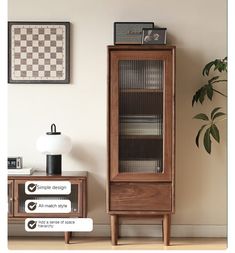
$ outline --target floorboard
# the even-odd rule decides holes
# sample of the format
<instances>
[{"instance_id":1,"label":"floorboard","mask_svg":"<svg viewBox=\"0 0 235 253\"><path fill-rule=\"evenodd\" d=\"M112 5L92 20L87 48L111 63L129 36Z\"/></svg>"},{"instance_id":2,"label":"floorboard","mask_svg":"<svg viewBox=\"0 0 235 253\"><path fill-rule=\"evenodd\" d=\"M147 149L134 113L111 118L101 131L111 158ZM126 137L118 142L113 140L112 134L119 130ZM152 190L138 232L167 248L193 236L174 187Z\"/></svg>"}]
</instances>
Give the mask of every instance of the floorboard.
<instances>
[{"instance_id":1,"label":"floorboard","mask_svg":"<svg viewBox=\"0 0 235 253\"><path fill-rule=\"evenodd\" d=\"M98 237L73 237L70 244L65 244L62 237L52 237L48 238L42 237L10 237L8 243L8 248L12 250L113 250L111 249L120 250L154 250L158 249L181 250L223 250L227 248L227 238L171 238L171 246L164 246L161 238L120 238L118 241L118 246L111 246L110 238Z\"/></svg>"}]
</instances>

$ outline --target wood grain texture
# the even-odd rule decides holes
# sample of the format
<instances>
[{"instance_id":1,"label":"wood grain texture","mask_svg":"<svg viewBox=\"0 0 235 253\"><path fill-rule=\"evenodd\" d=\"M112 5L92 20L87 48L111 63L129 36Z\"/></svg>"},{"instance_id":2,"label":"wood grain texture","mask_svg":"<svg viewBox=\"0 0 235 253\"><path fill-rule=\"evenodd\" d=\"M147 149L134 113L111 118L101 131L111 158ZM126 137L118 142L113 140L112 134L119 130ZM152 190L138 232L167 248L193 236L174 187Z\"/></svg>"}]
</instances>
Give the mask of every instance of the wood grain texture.
<instances>
[{"instance_id":1,"label":"wood grain texture","mask_svg":"<svg viewBox=\"0 0 235 253\"><path fill-rule=\"evenodd\" d=\"M109 141L109 157L108 161L109 167L109 175L110 181L134 181L138 180L143 181L143 175L139 174L136 174L132 177L127 174L119 173L119 116L119 110L121 101L119 101L119 61L124 60L160 60L164 61L164 66L165 74L164 72L163 110L164 130L163 143L164 173L154 174L150 174L146 173L144 176L144 180L151 181L173 181L174 159L174 138L173 134L174 122L174 96L173 92L175 83L175 76L174 72L175 66L175 46L152 46L147 45L135 46L128 46L108 46L108 60L109 64L108 73L108 83L109 97L108 101L109 113L109 133L108 137ZM160 107L156 105L150 108L155 112L155 108ZM150 89L149 94L153 93Z\"/></svg>"},{"instance_id":2,"label":"wood grain texture","mask_svg":"<svg viewBox=\"0 0 235 253\"><path fill-rule=\"evenodd\" d=\"M88 172L86 171L62 171L62 174L60 175L52 175L48 176L46 173L46 171L34 171L32 175L10 175L9 174L8 179L25 179L31 178L31 180L34 180L35 177L36 179L39 177L42 179L46 178L44 179L48 180L53 179L60 180L64 180L68 178L78 178L79 176L80 180L82 178L87 178L88 174Z\"/></svg>"},{"instance_id":3,"label":"wood grain texture","mask_svg":"<svg viewBox=\"0 0 235 253\"><path fill-rule=\"evenodd\" d=\"M175 185L176 175L175 177L176 169L175 170L176 158L175 154L176 146L176 105L175 107L176 101L176 50L175 46L172 50L172 83L173 81L172 88L172 115L173 113L172 120L172 140L173 138L172 145L172 213L176 212L175 211Z\"/></svg>"},{"instance_id":4,"label":"wood grain texture","mask_svg":"<svg viewBox=\"0 0 235 253\"><path fill-rule=\"evenodd\" d=\"M71 236L72 236L72 232L64 232L64 236L65 244L69 244Z\"/></svg>"},{"instance_id":5,"label":"wood grain texture","mask_svg":"<svg viewBox=\"0 0 235 253\"><path fill-rule=\"evenodd\" d=\"M169 214L165 214L163 220L163 230L164 236L163 234L164 240L164 244L165 246L169 246L170 244L170 236L171 220L171 215Z\"/></svg>"},{"instance_id":6,"label":"wood grain texture","mask_svg":"<svg viewBox=\"0 0 235 253\"><path fill-rule=\"evenodd\" d=\"M116 215L111 215L111 239L112 245L117 245L118 235L118 216Z\"/></svg>"},{"instance_id":7,"label":"wood grain texture","mask_svg":"<svg viewBox=\"0 0 235 253\"><path fill-rule=\"evenodd\" d=\"M110 67L110 79L110 105L109 105L111 110L110 111L110 140L110 165L112 169L110 171L110 176L111 178L115 177L118 173L119 161L118 153L119 139L119 123L118 125L119 119L119 99L118 78L118 61L115 54L110 54L110 62L111 60Z\"/></svg>"},{"instance_id":8,"label":"wood grain texture","mask_svg":"<svg viewBox=\"0 0 235 253\"><path fill-rule=\"evenodd\" d=\"M9 250L22 250L22 252L30 252L36 250L45 250L55 252L56 250L60 253L60 250L76 252L88 252L87 250L93 251L108 252L105 250L109 250L109 252L115 252L115 250L119 250L119 252L124 252L121 250L130 250L130 253L133 253L139 250L143 252L154 252L170 250L178 250L178 252L187 252L191 250L196 253L195 250L201 252L208 250L213 250L211 251L206 251L209 253L217 252L217 250L225 251L228 247L226 238L204 238L189 238L191 237L185 238L180 237L172 238L172 244L168 247L162 244L161 238L157 237L122 237L119 241L119 245L113 246L110 242L110 238L104 237L93 237L89 236L85 237L73 237L72 243L68 244L64 244L63 240L59 237L48 237L36 236L32 237L26 236L28 237L9 237L8 242L8 246Z\"/></svg>"},{"instance_id":9,"label":"wood grain texture","mask_svg":"<svg viewBox=\"0 0 235 253\"><path fill-rule=\"evenodd\" d=\"M132 51L135 50L143 50L141 51L150 50L162 50L160 51L169 50L173 50L177 47L173 46L167 45L133 45L135 46L131 45L111 45L107 47L109 48L107 49L115 51L124 50Z\"/></svg>"},{"instance_id":10,"label":"wood grain texture","mask_svg":"<svg viewBox=\"0 0 235 253\"><path fill-rule=\"evenodd\" d=\"M127 217L131 217L132 216L136 218L156 218L163 215L163 214L167 214L170 212L168 211L162 211L158 210L154 211L153 210L149 211L144 210L144 211L127 210L113 210L115 211L109 210L108 212L110 215L115 214L119 215L123 217L123 216Z\"/></svg>"},{"instance_id":11,"label":"wood grain texture","mask_svg":"<svg viewBox=\"0 0 235 253\"><path fill-rule=\"evenodd\" d=\"M107 212L111 215L112 237L112 242L115 246L117 242L116 221L116 215L128 217L133 216L146 218L157 217L163 219L162 227L165 245L169 245L170 237L170 214L174 212L175 207L175 53L176 49L175 46L158 45L120 45L116 46L108 46L108 151L108 168L107 197L106 201L107 205ZM163 61L164 67L164 72L163 89L151 89L147 90L141 89L132 89L120 90L119 86L120 84L119 61L144 60L148 61L155 60ZM163 114L163 136L162 140L149 136L145 139L141 137L131 137L119 138L119 114L132 114L137 115L141 113L135 107L136 103L140 106L144 115ZM135 173L125 172L119 173L119 161L120 157L127 161L131 156L134 160L143 159L149 159L154 157L157 148L159 154L163 156L163 173L149 173L141 172ZM145 155L141 150L134 150L134 145L147 148ZM160 152L161 145L163 145L163 151ZM138 100L141 91L141 101ZM154 101L157 93L158 99ZM145 146L148 140L149 145Z\"/></svg>"},{"instance_id":12,"label":"wood grain texture","mask_svg":"<svg viewBox=\"0 0 235 253\"><path fill-rule=\"evenodd\" d=\"M171 212L171 184L167 184L161 183L163 184L149 183L113 183L110 187L110 206L112 211L120 210L124 210L128 211L132 210L149 211L153 210L162 211L166 211Z\"/></svg>"}]
</instances>

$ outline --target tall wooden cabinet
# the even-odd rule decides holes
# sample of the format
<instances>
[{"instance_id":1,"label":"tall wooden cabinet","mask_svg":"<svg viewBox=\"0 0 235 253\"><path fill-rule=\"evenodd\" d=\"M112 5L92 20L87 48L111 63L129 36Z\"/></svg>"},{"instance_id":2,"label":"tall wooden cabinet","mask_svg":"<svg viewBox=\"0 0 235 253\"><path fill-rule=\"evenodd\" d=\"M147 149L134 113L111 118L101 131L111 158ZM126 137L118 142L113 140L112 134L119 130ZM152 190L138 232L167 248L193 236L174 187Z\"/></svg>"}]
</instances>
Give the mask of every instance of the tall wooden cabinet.
<instances>
[{"instance_id":1,"label":"tall wooden cabinet","mask_svg":"<svg viewBox=\"0 0 235 253\"><path fill-rule=\"evenodd\" d=\"M117 244L118 234L118 220L120 216L153 217L158 217L162 219L163 223L163 235L165 245L169 245L170 231L170 221L171 215L174 211L174 144L175 112L174 103L175 95L174 91L175 83L175 46L169 46L141 45L128 46L108 46L108 106L109 110L108 115L108 158L107 212L111 215L111 236L113 246Z\"/></svg>"}]
</instances>

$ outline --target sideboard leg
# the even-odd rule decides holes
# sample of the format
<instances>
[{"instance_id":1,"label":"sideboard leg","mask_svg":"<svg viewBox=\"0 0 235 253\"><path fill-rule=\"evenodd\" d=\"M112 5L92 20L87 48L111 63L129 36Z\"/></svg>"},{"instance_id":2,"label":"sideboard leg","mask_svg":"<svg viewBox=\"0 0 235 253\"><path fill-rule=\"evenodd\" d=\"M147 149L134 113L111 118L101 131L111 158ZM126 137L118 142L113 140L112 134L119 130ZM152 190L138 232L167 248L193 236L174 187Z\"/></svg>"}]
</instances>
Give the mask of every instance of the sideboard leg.
<instances>
[{"instance_id":1,"label":"sideboard leg","mask_svg":"<svg viewBox=\"0 0 235 253\"><path fill-rule=\"evenodd\" d=\"M164 214L163 222L163 226L164 240L164 244L165 246L169 246L170 244L170 235L171 219L171 215L169 214Z\"/></svg>"},{"instance_id":2,"label":"sideboard leg","mask_svg":"<svg viewBox=\"0 0 235 253\"><path fill-rule=\"evenodd\" d=\"M111 239L112 245L117 245L118 231L118 216L116 215L111 215Z\"/></svg>"},{"instance_id":3,"label":"sideboard leg","mask_svg":"<svg viewBox=\"0 0 235 253\"><path fill-rule=\"evenodd\" d=\"M70 239L72 235L72 232L64 232L64 239L66 244L69 244Z\"/></svg>"}]
</instances>

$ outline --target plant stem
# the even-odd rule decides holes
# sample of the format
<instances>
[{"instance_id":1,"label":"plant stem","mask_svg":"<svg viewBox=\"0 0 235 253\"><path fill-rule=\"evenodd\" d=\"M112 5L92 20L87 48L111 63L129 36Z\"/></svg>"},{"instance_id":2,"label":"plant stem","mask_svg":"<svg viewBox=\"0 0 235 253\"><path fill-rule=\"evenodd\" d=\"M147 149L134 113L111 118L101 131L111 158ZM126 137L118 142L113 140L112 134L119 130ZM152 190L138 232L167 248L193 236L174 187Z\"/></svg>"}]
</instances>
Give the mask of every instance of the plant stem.
<instances>
[{"instance_id":1,"label":"plant stem","mask_svg":"<svg viewBox=\"0 0 235 253\"><path fill-rule=\"evenodd\" d=\"M213 91L216 92L225 97L226 97L228 96L224 94L217 90L213 88Z\"/></svg>"},{"instance_id":2,"label":"plant stem","mask_svg":"<svg viewBox=\"0 0 235 253\"><path fill-rule=\"evenodd\" d=\"M221 80L213 81L212 84L214 83L223 82L227 82L227 80L225 79L223 80Z\"/></svg>"},{"instance_id":3,"label":"plant stem","mask_svg":"<svg viewBox=\"0 0 235 253\"><path fill-rule=\"evenodd\" d=\"M227 117L220 119L213 123L214 124L218 123L219 122L227 119Z\"/></svg>"}]
</instances>

